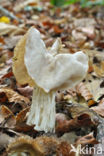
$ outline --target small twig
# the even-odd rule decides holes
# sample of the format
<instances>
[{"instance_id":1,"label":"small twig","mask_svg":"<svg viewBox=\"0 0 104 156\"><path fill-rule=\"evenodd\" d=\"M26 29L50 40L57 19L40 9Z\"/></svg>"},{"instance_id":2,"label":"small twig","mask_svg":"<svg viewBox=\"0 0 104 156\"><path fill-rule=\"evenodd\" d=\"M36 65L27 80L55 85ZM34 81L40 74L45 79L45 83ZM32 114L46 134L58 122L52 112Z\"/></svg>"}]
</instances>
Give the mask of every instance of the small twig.
<instances>
[{"instance_id":1,"label":"small twig","mask_svg":"<svg viewBox=\"0 0 104 156\"><path fill-rule=\"evenodd\" d=\"M6 9L1 6L0 7L0 11L4 14L12 19L14 19L20 22L22 22L22 20L18 18L12 13L10 12Z\"/></svg>"}]
</instances>

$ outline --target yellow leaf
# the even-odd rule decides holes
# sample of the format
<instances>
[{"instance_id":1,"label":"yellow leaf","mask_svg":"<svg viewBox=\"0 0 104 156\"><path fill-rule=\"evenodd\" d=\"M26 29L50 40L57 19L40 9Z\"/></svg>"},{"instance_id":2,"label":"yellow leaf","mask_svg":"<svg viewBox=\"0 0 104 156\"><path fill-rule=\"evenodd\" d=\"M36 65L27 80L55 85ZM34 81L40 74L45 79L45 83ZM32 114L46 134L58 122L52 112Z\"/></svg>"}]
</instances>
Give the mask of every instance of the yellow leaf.
<instances>
[{"instance_id":1,"label":"yellow leaf","mask_svg":"<svg viewBox=\"0 0 104 156\"><path fill-rule=\"evenodd\" d=\"M0 22L6 23L10 23L10 19L8 17L4 16L3 15L0 19Z\"/></svg>"}]
</instances>

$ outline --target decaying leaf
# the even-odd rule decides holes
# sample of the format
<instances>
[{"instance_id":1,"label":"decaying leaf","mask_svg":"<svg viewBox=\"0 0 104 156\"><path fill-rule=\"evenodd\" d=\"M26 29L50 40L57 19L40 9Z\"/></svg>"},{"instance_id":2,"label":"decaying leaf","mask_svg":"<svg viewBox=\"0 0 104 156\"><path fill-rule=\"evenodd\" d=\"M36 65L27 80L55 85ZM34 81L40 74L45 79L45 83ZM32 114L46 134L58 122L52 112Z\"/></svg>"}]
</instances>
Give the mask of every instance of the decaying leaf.
<instances>
[{"instance_id":1,"label":"decaying leaf","mask_svg":"<svg viewBox=\"0 0 104 156\"><path fill-rule=\"evenodd\" d=\"M101 61L100 59L99 63L95 64L93 64L93 68L95 72L97 75L97 76L102 77L104 77L104 61Z\"/></svg>"},{"instance_id":2,"label":"decaying leaf","mask_svg":"<svg viewBox=\"0 0 104 156\"><path fill-rule=\"evenodd\" d=\"M22 103L20 104L25 103L25 105L29 104L30 100L29 102L29 99L21 95L9 88L0 88L0 96L2 96L6 99L3 101L1 100L3 100L2 97L0 98L1 102L7 102L5 101L8 100L8 102L13 103ZM23 107L24 107L24 106L23 105Z\"/></svg>"},{"instance_id":3,"label":"decaying leaf","mask_svg":"<svg viewBox=\"0 0 104 156\"><path fill-rule=\"evenodd\" d=\"M16 123L17 125L24 122L26 119L26 114L29 110L29 107L28 107L24 109L17 114L16 119Z\"/></svg>"},{"instance_id":4,"label":"decaying leaf","mask_svg":"<svg viewBox=\"0 0 104 156\"><path fill-rule=\"evenodd\" d=\"M99 102L98 106L97 106L90 108L93 110L101 116L104 117L104 98Z\"/></svg>"},{"instance_id":5,"label":"decaying leaf","mask_svg":"<svg viewBox=\"0 0 104 156\"><path fill-rule=\"evenodd\" d=\"M1 0L0 4L0 76L0 125L0 156L7 156L9 151L10 156L48 156L79 156L79 153L70 152L71 148L70 143L79 151L79 145L86 146L84 145L93 146L96 148L102 148L104 153L104 78L104 29L103 31L104 23L104 7L94 6L90 8L81 8L78 3L74 5L70 5L61 9L50 5L49 0L44 0L38 3L38 0L13 0L9 1L5 0ZM50 133L46 134L50 137L43 136L44 132L34 130L35 125L31 126L27 125L26 122L29 110L28 104L30 103L33 88L28 85L34 86L34 83L28 74L23 60L25 51L26 35L21 39L17 45L14 53L13 50L17 42L30 26L35 26L41 33L42 37L45 42L47 47L51 46L56 38L59 37L62 41L65 47L59 53L73 53L80 50L84 51L89 57L89 67L88 74L84 80L74 89L70 89L62 91L58 91L56 98L56 131L54 135L56 137L52 137ZM11 67L13 54L15 55L13 59L14 69L13 67L14 75ZM1 10L3 8L7 10L7 14ZM6 154L6 147L10 144ZM11 13L17 18L12 18ZM24 136L25 132L28 136ZM42 136L37 138L35 138L36 136ZM59 67L57 71L61 70ZM15 80L16 76L17 83ZM50 48L47 50L50 51ZM67 72L69 72L68 68ZM2 88L7 87L9 88Z\"/></svg>"},{"instance_id":6,"label":"decaying leaf","mask_svg":"<svg viewBox=\"0 0 104 156\"><path fill-rule=\"evenodd\" d=\"M84 50L84 52L88 55L89 59L89 65L92 66L93 70L98 77L103 77L104 71L104 53L99 52L101 51L91 50Z\"/></svg>"},{"instance_id":7,"label":"decaying leaf","mask_svg":"<svg viewBox=\"0 0 104 156\"><path fill-rule=\"evenodd\" d=\"M81 40L85 41L87 38L87 37L91 39L94 39L96 35L95 33L95 29L96 21L94 19L88 18L82 18L80 19L76 19L74 22L75 30L72 31L72 34L75 40Z\"/></svg>"},{"instance_id":8,"label":"decaying leaf","mask_svg":"<svg viewBox=\"0 0 104 156\"><path fill-rule=\"evenodd\" d=\"M1 125L5 125L5 127L13 128L16 122L16 119L14 115L9 108L3 105L0 107L0 123Z\"/></svg>"},{"instance_id":9,"label":"decaying leaf","mask_svg":"<svg viewBox=\"0 0 104 156\"><path fill-rule=\"evenodd\" d=\"M76 19L74 22L75 27L84 27L95 26L96 25L96 21L92 18L79 18L81 19Z\"/></svg>"},{"instance_id":10,"label":"decaying leaf","mask_svg":"<svg viewBox=\"0 0 104 156\"><path fill-rule=\"evenodd\" d=\"M24 109L19 112L16 116L16 124L14 129L19 132L25 132L26 134L26 132L30 133L34 133L34 134L38 132L34 130L34 125L30 126L26 124L27 117L27 113L28 113L30 108L28 107Z\"/></svg>"},{"instance_id":11,"label":"decaying leaf","mask_svg":"<svg viewBox=\"0 0 104 156\"><path fill-rule=\"evenodd\" d=\"M4 35L8 34L12 35L16 34L20 34L25 32L25 30L16 26L8 24L2 23L0 23L0 35Z\"/></svg>"},{"instance_id":12,"label":"decaying leaf","mask_svg":"<svg viewBox=\"0 0 104 156\"><path fill-rule=\"evenodd\" d=\"M79 83L81 84L77 85L76 90L77 88L77 93L81 94L85 99L87 101L93 98L93 95L92 95L84 84L85 83Z\"/></svg>"},{"instance_id":13,"label":"decaying leaf","mask_svg":"<svg viewBox=\"0 0 104 156\"><path fill-rule=\"evenodd\" d=\"M85 137L80 137L76 142L76 144L86 145L87 144L97 144L98 142L94 137L93 133L90 133L90 134L83 136Z\"/></svg>"},{"instance_id":14,"label":"decaying leaf","mask_svg":"<svg viewBox=\"0 0 104 156\"><path fill-rule=\"evenodd\" d=\"M73 118L75 118L81 115L82 117L84 113L85 114L86 114L85 116L88 117L86 116L87 114L88 115L93 122L93 123L97 124L98 117L95 112L94 114L94 111L90 110L88 107L80 105L81 104L67 104L66 108L68 112L71 116Z\"/></svg>"},{"instance_id":15,"label":"decaying leaf","mask_svg":"<svg viewBox=\"0 0 104 156\"><path fill-rule=\"evenodd\" d=\"M92 67L92 71L90 72L89 73L86 78L85 83L86 86L90 92L93 96L94 100L97 101L103 96L104 92L103 82L104 66L104 53L99 52L101 51L91 50L84 50L87 55L88 55L89 59L89 65L91 69Z\"/></svg>"},{"instance_id":16,"label":"decaying leaf","mask_svg":"<svg viewBox=\"0 0 104 156\"><path fill-rule=\"evenodd\" d=\"M69 119L64 116L60 114L58 114L58 116L56 118L56 132L59 136L67 132L76 131L79 127L81 130L81 128L87 133L85 134L89 133L89 129L92 127L96 127L98 125L99 119L95 113L88 108L80 105L76 105L70 106L70 104L67 108L69 114L69 118L71 115L72 119L69 120ZM84 129L85 127L85 131Z\"/></svg>"},{"instance_id":17,"label":"decaying leaf","mask_svg":"<svg viewBox=\"0 0 104 156\"><path fill-rule=\"evenodd\" d=\"M95 104L96 103L93 98L93 96L84 83L79 83L81 84L77 85L76 89L78 94L82 94L80 95L85 98L85 99L88 103L88 106L91 106Z\"/></svg>"},{"instance_id":18,"label":"decaying leaf","mask_svg":"<svg viewBox=\"0 0 104 156\"><path fill-rule=\"evenodd\" d=\"M93 127L98 123L95 124L92 120L90 115L82 113L84 114L80 115L73 119L69 120L61 120L57 122L56 128L56 132L59 136L67 132L69 132L79 129L77 128L87 127L85 128L89 127L89 128ZM85 129L85 130L87 134L87 129Z\"/></svg>"},{"instance_id":19,"label":"decaying leaf","mask_svg":"<svg viewBox=\"0 0 104 156\"><path fill-rule=\"evenodd\" d=\"M1 70L0 71L0 80L7 75L11 67L9 66L6 67Z\"/></svg>"},{"instance_id":20,"label":"decaying leaf","mask_svg":"<svg viewBox=\"0 0 104 156\"><path fill-rule=\"evenodd\" d=\"M11 49L15 47L18 41L21 39L22 35L17 35L15 36L8 37L5 39L5 43L7 47L7 48Z\"/></svg>"},{"instance_id":21,"label":"decaying leaf","mask_svg":"<svg viewBox=\"0 0 104 156\"><path fill-rule=\"evenodd\" d=\"M21 11L23 9L25 9L23 8L31 3L35 3L33 4L37 5L38 0L27 0L25 1L21 3L21 2L17 5L14 7L14 10L17 12Z\"/></svg>"}]
</instances>

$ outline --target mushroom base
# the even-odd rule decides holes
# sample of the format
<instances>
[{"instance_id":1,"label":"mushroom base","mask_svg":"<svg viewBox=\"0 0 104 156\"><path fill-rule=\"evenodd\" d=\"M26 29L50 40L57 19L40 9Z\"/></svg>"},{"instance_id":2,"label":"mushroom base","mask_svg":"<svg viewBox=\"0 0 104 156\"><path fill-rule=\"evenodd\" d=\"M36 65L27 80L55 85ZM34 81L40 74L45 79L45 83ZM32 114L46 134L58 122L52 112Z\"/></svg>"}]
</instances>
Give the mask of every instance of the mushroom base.
<instances>
[{"instance_id":1,"label":"mushroom base","mask_svg":"<svg viewBox=\"0 0 104 156\"><path fill-rule=\"evenodd\" d=\"M35 125L34 129L40 131L45 131L46 133L49 132L54 132L55 130L55 92L52 91L48 93L45 93L42 89L37 87L37 88L34 89L33 94L32 103L28 118L27 123L29 125Z\"/></svg>"}]
</instances>

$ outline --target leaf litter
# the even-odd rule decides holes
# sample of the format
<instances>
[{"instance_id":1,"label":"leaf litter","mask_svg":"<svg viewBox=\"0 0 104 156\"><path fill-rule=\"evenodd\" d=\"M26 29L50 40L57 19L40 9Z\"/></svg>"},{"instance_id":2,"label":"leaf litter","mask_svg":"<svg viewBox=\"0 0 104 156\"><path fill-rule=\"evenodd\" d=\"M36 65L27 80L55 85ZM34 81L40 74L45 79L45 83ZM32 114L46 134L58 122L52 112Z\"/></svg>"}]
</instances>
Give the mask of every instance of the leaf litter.
<instances>
[{"instance_id":1,"label":"leaf litter","mask_svg":"<svg viewBox=\"0 0 104 156\"><path fill-rule=\"evenodd\" d=\"M92 8L82 8L77 4L65 7L64 9L58 8L53 8L47 0L40 2L33 0L24 2L23 0L9 1L1 1L0 3L1 6L9 12L5 12L1 8L0 13L0 155L5 156L9 155L11 156L19 154L22 156L34 155L39 156L49 156L47 155L56 156L74 156L77 154L75 152L71 152L72 144L77 150L80 143L83 147L84 146L88 145L88 147L92 146L97 147L104 145L104 73L104 34L103 30L104 26L103 10L104 8L96 6ZM56 134L46 134L43 132L35 131L32 126L26 125L26 122L31 103L31 99L33 88L26 84L22 85L18 84L12 71L12 59L14 51L14 48L19 40L31 26L34 26L41 32L42 38L46 43L47 47L51 46L57 37L61 38L62 42L64 45L64 52L70 53L74 53L79 50L83 50L87 55L89 59L89 68L88 73L86 77L76 88L63 91L64 92L58 91L56 98ZM23 80L19 80L25 82L24 78L23 76ZM11 12L14 16L11 17ZM22 66L22 62L20 68L20 70Z\"/></svg>"}]
</instances>

